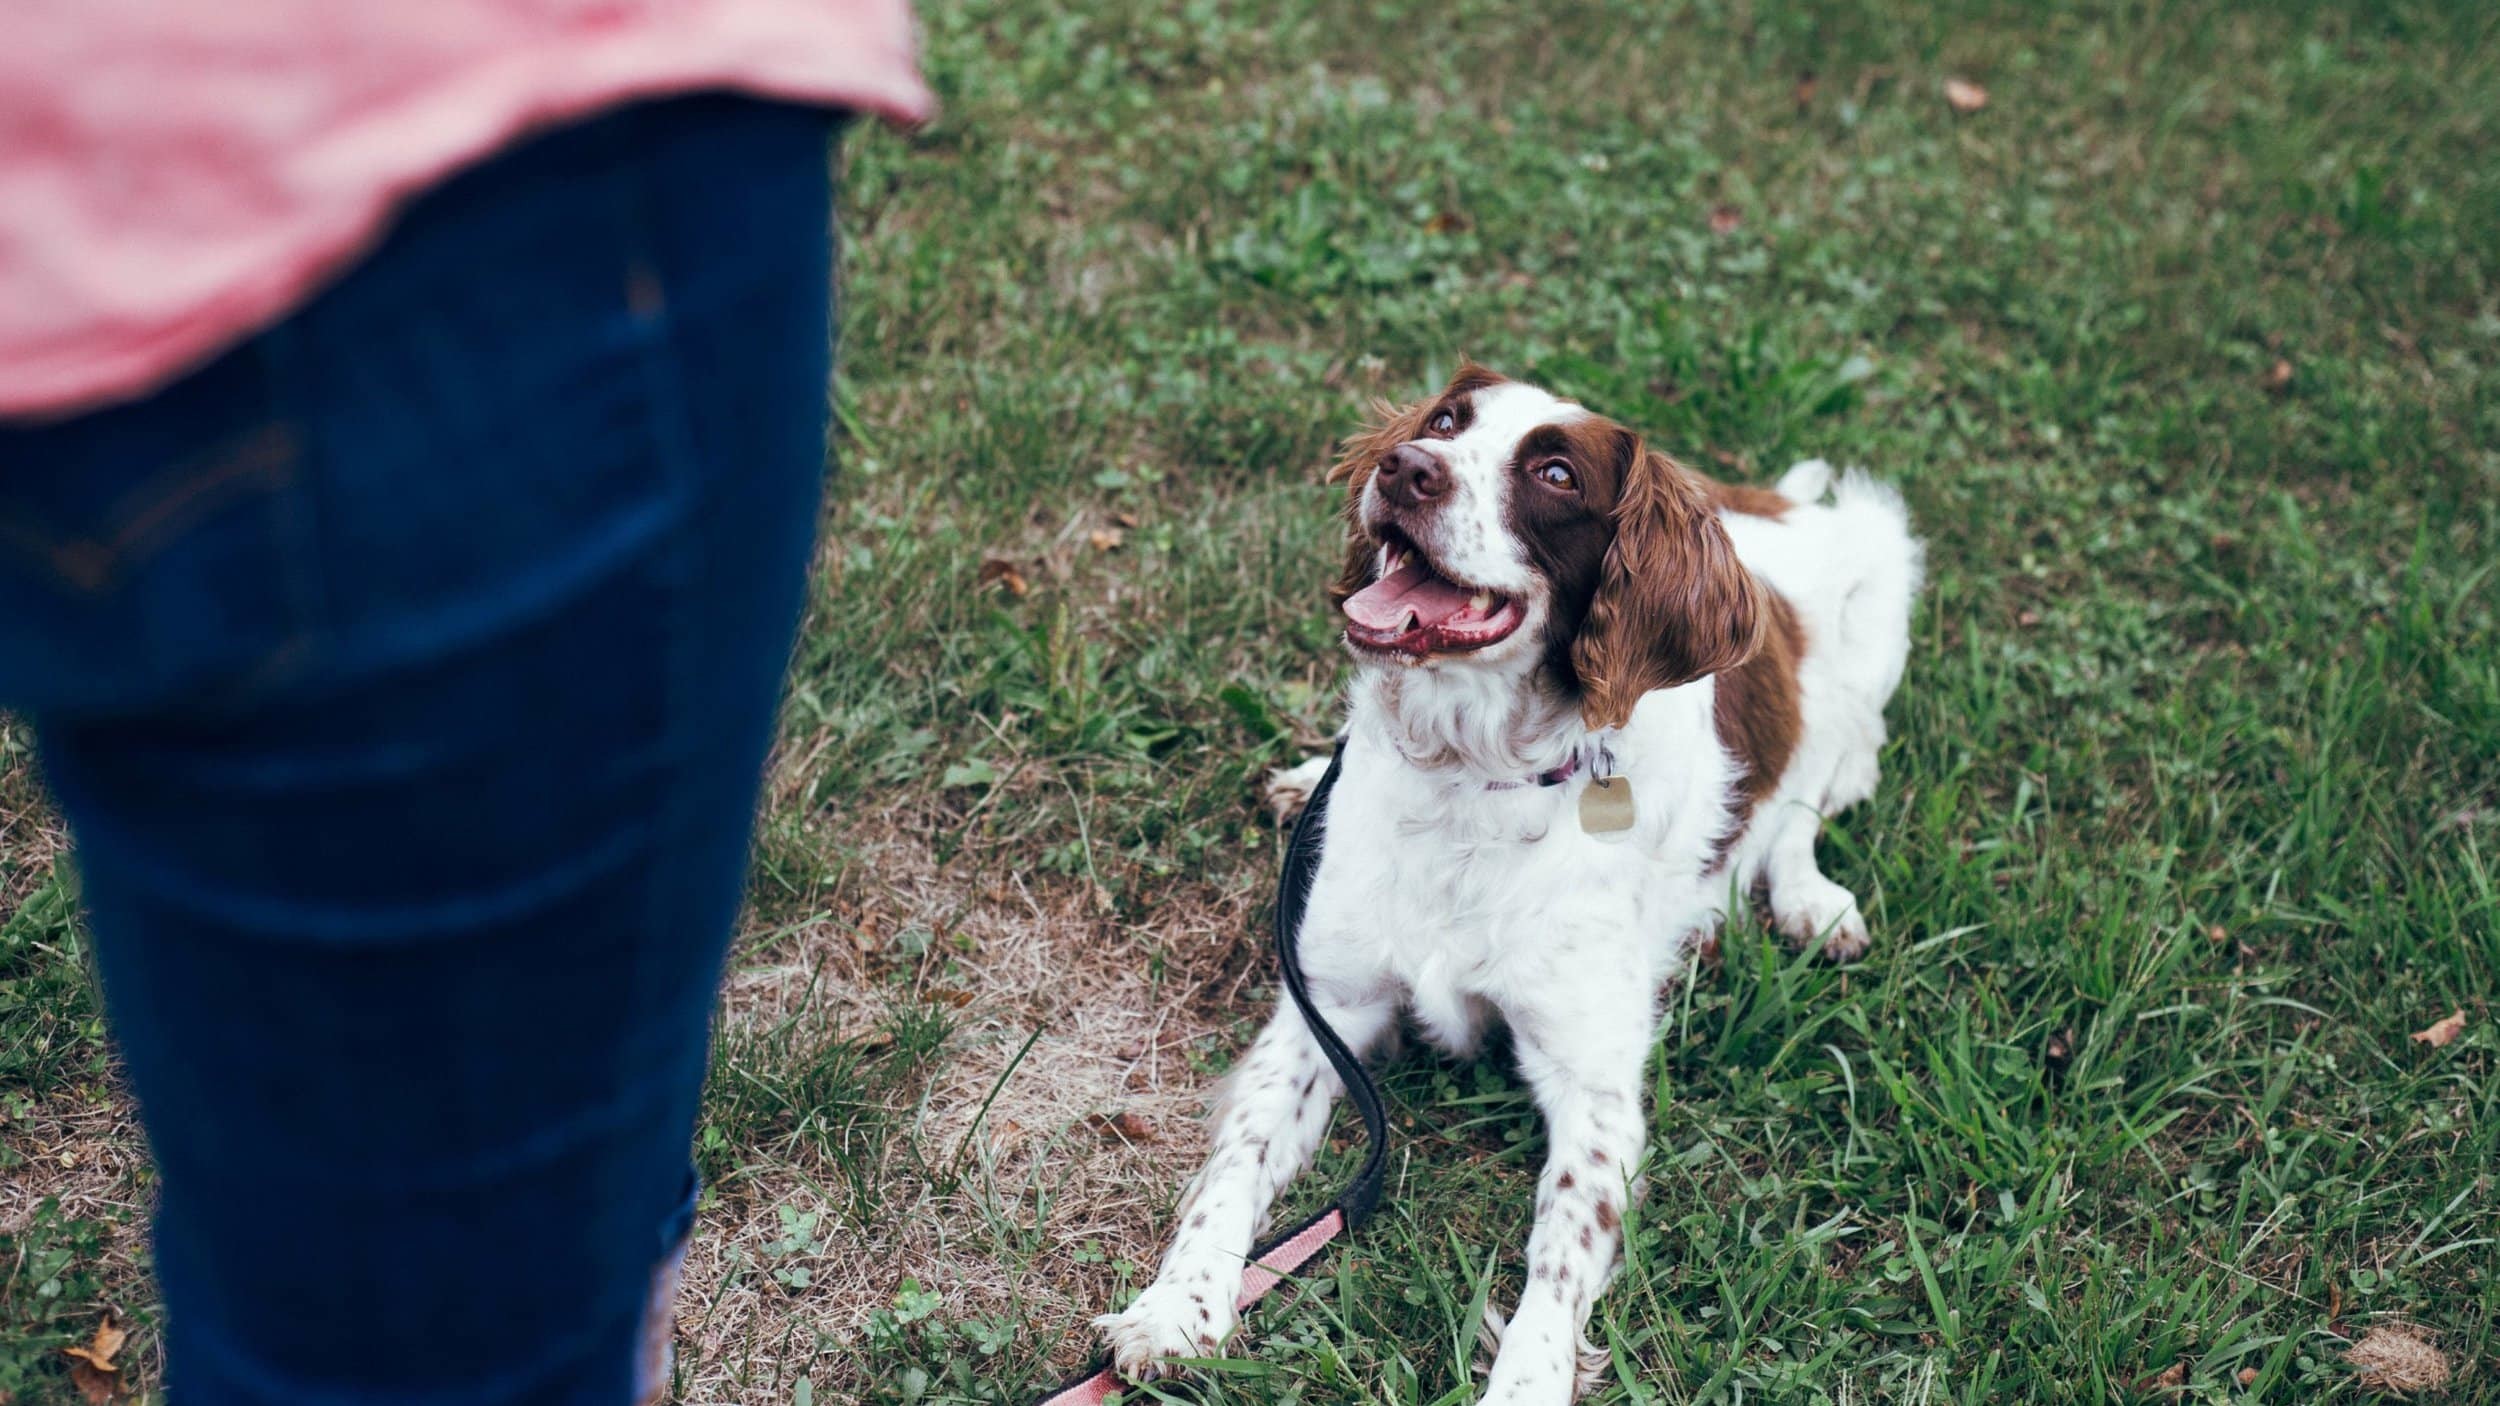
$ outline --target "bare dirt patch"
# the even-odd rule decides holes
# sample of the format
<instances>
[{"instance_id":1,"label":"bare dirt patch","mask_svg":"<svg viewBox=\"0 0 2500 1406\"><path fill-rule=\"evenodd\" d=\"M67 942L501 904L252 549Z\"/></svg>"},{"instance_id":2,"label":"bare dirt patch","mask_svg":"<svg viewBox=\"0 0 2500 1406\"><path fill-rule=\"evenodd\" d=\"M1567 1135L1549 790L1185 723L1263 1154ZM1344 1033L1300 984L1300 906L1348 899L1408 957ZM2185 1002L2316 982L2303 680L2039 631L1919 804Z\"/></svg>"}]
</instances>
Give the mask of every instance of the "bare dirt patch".
<instances>
[{"instance_id":1,"label":"bare dirt patch","mask_svg":"<svg viewBox=\"0 0 2500 1406\"><path fill-rule=\"evenodd\" d=\"M956 1008L952 1035L899 1130L884 1143L873 1180L884 1200L862 1216L844 1217L838 1169L805 1148L776 1165L751 1167L718 1189L700 1224L681 1304L681 1400L692 1403L782 1401L802 1373L821 1398L853 1399L865 1390L849 1348L909 1282L941 1298L949 1321L1008 1315L1023 1323L1075 1325L1110 1306L1125 1262L1150 1268L1160 1250L1163 1216L1203 1148L1202 1112L1216 1080L1193 1063L1243 1011L1239 992L1257 970L1255 920L1262 896L1191 881L1161 894L1151 924L1126 924L1105 910L1088 883L1018 873L1011 856L970 853L940 864L928 840L937 817L903 806L843 822L845 844L862 858L856 890L822 920L796 929L740 965L728 982L723 1020L753 1027L788 1018L810 1000L858 1030L873 1026L900 979ZM801 1290L773 1277L769 1247L786 1238L782 1209L817 1215L830 1233ZM900 977L861 938L915 928L938 933L935 959ZM1054 1359L1071 1366L1092 1348L1074 1332Z\"/></svg>"}]
</instances>

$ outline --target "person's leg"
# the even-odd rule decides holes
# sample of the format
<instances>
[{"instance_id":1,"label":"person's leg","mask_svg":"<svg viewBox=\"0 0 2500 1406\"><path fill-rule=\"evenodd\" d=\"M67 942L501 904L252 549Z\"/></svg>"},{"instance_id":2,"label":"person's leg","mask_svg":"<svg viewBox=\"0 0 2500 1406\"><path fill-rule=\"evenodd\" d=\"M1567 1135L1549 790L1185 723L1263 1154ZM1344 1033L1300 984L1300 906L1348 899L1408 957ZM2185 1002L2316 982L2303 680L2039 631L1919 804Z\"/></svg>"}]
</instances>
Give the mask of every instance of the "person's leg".
<instances>
[{"instance_id":1,"label":"person's leg","mask_svg":"<svg viewBox=\"0 0 2500 1406\"><path fill-rule=\"evenodd\" d=\"M187 1403L631 1401L646 1302L690 1215L689 1151L719 966L741 891L749 827L801 598L823 471L831 256L826 114L709 97L634 108L536 142L429 195L368 263L283 326L150 403L0 440L0 702L27 710L78 847L109 1008L163 1177L157 1231L174 1399Z\"/></svg>"}]
</instances>

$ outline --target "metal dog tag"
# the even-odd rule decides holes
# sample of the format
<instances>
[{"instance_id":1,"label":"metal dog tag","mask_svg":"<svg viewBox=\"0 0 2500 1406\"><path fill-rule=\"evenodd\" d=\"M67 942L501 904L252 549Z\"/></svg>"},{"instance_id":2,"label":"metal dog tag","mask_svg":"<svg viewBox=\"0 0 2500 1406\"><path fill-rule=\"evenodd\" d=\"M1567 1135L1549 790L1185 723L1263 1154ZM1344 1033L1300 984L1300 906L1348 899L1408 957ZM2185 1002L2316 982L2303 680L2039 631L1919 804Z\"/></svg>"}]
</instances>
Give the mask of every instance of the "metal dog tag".
<instances>
[{"instance_id":1,"label":"metal dog tag","mask_svg":"<svg viewBox=\"0 0 2500 1406\"><path fill-rule=\"evenodd\" d=\"M1636 806L1628 778L1620 776L1593 776L1582 790L1578 807L1579 824L1585 833L1604 840L1620 840L1636 821Z\"/></svg>"}]
</instances>

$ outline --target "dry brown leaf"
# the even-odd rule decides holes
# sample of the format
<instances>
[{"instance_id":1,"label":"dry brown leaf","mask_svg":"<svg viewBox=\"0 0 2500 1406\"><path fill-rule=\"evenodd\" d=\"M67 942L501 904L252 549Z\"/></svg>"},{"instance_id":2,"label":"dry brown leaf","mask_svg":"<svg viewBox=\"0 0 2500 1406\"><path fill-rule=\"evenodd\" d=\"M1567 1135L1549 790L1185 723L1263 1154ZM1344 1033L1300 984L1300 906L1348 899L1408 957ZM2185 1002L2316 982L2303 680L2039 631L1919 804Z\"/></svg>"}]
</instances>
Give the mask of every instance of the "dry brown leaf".
<instances>
[{"instance_id":1,"label":"dry brown leaf","mask_svg":"<svg viewBox=\"0 0 2500 1406\"><path fill-rule=\"evenodd\" d=\"M1709 217L1709 227L1713 233L1724 236L1735 232L1743 224L1743 212L1735 205L1722 203L1713 208Z\"/></svg>"},{"instance_id":2,"label":"dry brown leaf","mask_svg":"<svg viewBox=\"0 0 2500 1406\"><path fill-rule=\"evenodd\" d=\"M2252 1367L2240 1369L2237 1375L2237 1382L2244 1387L2252 1385L2256 1382L2259 1376L2258 1370Z\"/></svg>"},{"instance_id":3,"label":"dry brown leaf","mask_svg":"<svg viewBox=\"0 0 2500 1406\"><path fill-rule=\"evenodd\" d=\"M2034 628L2041 623L2042 617L2037 611L2027 608L2018 612L2016 622L2020 628Z\"/></svg>"},{"instance_id":4,"label":"dry brown leaf","mask_svg":"<svg viewBox=\"0 0 2500 1406\"><path fill-rule=\"evenodd\" d=\"M2263 387L2270 391L2280 391L2288 387L2294 379L2296 369L2288 359L2278 358L2271 365L2262 378Z\"/></svg>"},{"instance_id":5,"label":"dry brown leaf","mask_svg":"<svg viewBox=\"0 0 2500 1406\"><path fill-rule=\"evenodd\" d=\"M1139 526L1140 520L1135 513L1124 510L1118 510L1111 514L1113 521L1123 529L1134 529Z\"/></svg>"},{"instance_id":6,"label":"dry brown leaf","mask_svg":"<svg viewBox=\"0 0 2500 1406\"><path fill-rule=\"evenodd\" d=\"M115 1358L128 1340L128 1330L118 1324L111 1313L107 1312L88 1345L66 1347L61 1350L71 1360L70 1375L83 1400L95 1406L114 1401L121 1392L121 1377Z\"/></svg>"},{"instance_id":7,"label":"dry brown leaf","mask_svg":"<svg viewBox=\"0 0 2500 1406\"><path fill-rule=\"evenodd\" d=\"M108 1312L103 1318L89 1344L64 1348L65 1355L81 1360L102 1371L118 1371L114 1359L128 1339L127 1329L117 1324L112 1313Z\"/></svg>"},{"instance_id":8,"label":"dry brown leaf","mask_svg":"<svg viewBox=\"0 0 2500 1406\"><path fill-rule=\"evenodd\" d=\"M1796 83L1794 91L1794 100L1797 107L1803 109L1810 106L1818 90L1818 79L1814 73L1808 72L1800 76Z\"/></svg>"},{"instance_id":9,"label":"dry brown leaf","mask_svg":"<svg viewBox=\"0 0 2500 1406\"><path fill-rule=\"evenodd\" d=\"M1990 99L1985 87L1960 78L1949 78L1944 81L1943 90L1947 102L1954 111L1965 114L1974 113L1984 108Z\"/></svg>"},{"instance_id":10,"label":"dry brown leaf","mask_svg":"<svg viewBox=\"0 0 2500 1406\"><path fill-rule=\"evenodd\" d=\"M1450 233L1464 231L1469 227L1469 222L1462 213L1452 210L1442 210L1430 218L1426 224L1427 231L1435 233Z\"/></svg>"},{"instance_id":11,"label":"dry brown leaf","mask_svg":"<svg viewBox=\"0 0 2500 1406\"><path fill-rule=\"evenodd\" d=\"M70 1377L82 1400L90 1406L108 1406L120 1396L121 1380L118 1370L96 1368L83 1360L73 1360L70 1369Z\"/></svg>"},{"instance_id":12,"label":"dry brown leaf","mask_svg":"<svg viewBox=\"0 0 2500 1406\"><path fill-rule=\"evenodd\" d=\"M1125 538L1125 533L1117 528L1099 528L1089 533L1089 544L1098 552L1110 552L1121 546Z\"/></svg>"},{"instance_id":13,"label":"dry brown leaf","mask_svg":"<svg viewBox=\"0 0 2500 1406\"><path fill-rule=\"evenodd\" d=\"M2450 1363L2422 1327L2408 1322L2396 1321L2376 1325L2341 1356L2358 1370L2358 1382L2367 1389L2405 1394L2436 1390L2447 1385L2451 1375Z\"/></svg>"},{"instance_id":14,"label":"dry brown leaf","mask_svg":"<svg viewBox=\"0 0 2500 1406\"><path fill-rule=\"evenodd\" d=\"M2152 1386L2165 1389L2183 1387L2187 1380L2187 1367L2184 1361L2176 1361L2152 1379Z\"/></svg>"},{"instance_id":15,"label":"dry brown leaf","mask_svg":"<svg viewBox=\"0 0 2500 1406\"><path fill-rule=\"evenodd\" d=\"M1000 585L1012 595L1022 597L1029 593L1030 585L1017 564L1004 558L991 557L984 559L979 570L978 581L981 586Z\"/></svg>"},{"instance_id":16,"label":"dry brown leaf","mask_svg":"<svg viewBox=\"0 0 2500 1406\"><path fill-rule=\"evenodd\" d=\"M2409 1037L2414 1041L2441 1048L2450 1044L2460 1035L2466 1023L2466 1016L2461 1007L2448 1016L2419 1031L2415 1032Z\"/></svg>"},{"instance_id":17,"label":"dry brown leaf","mask_svg":"<svg viewBox=\"0 0 2500 1406\"><path fill-rule=\"evenodd\" d=\"M1107 1139L1115 1139L1132 1144L1151 1142L1157 1138L1158 1130L1151 1120L1131 1109L1115 1115L1097 1114L1087 1120L1090 1126Z\"/></svg>"}]
</instances>

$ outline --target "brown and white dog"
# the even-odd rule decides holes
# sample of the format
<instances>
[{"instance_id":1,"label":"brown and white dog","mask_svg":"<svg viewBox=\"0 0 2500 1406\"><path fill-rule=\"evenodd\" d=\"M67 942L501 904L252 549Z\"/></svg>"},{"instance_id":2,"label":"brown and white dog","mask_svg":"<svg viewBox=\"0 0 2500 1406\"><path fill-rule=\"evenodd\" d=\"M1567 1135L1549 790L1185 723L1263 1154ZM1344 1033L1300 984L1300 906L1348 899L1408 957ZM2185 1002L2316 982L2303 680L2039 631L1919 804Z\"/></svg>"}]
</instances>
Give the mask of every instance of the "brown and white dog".
<instances>
[{"instance_id":1,"label":"brown and white dog","mask_svg":"<svg viewBox=\"0 0 2500 1406\"><path fill-rule=\"evenodd\" d=\"M1347 486L1350 547L1336 596L1357 665L1342 760L1302 935L1301 956L1320 1011L1357 1053L1376 1047L1402 1013L1444 1051L1470 1053L1493 1018L1503 1020L1550 1132L1521 1297L1505 1328L1483 1401L1564 1404L1574 1395L1589 1309L1612 1272L1646 1141L1641 1092L1662 989L1723 921L1732 895L1762 886L1779 927L1836 960L1857 957L1870 939L1854 895L1821 874L1813 851L1823 817L1873 792L1885 707L1904 669L1922 556L1897 493L1862 474L1799 463L1774 490L1726 486L1685 469L1618 423L1470 364L1433 400L1394 410L1350 442L1330 478ZM1273 1200L1321 1139L1340 1085L1295 1007L1282 1003L1235 1071L1159 1277L1123 1312L1099 1320L1123 1374L1143 1380L1175 1357L1208 1355L1231 1328L1246 1254ZM1287 802L1317 783L1321 758L1275 778Z\"/></svg>"}]
</instances>

